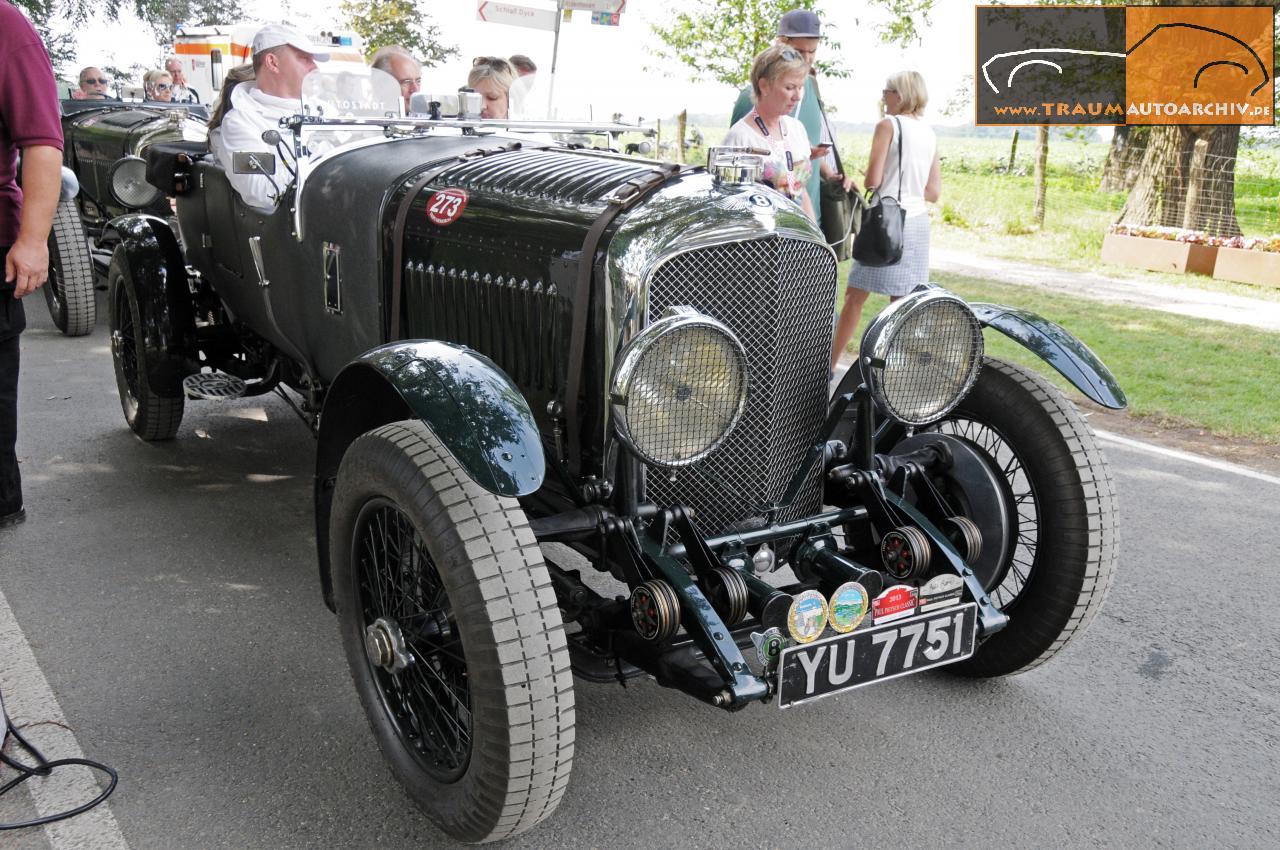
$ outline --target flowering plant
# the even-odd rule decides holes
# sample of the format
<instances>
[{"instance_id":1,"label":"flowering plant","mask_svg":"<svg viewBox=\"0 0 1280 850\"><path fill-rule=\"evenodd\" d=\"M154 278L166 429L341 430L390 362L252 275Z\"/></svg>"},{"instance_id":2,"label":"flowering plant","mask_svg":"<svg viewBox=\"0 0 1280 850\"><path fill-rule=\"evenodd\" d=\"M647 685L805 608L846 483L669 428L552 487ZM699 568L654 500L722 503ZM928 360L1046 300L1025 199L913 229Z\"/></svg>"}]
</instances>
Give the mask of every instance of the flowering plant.
<instances>
[{"instance_id":1,"label":"flowering plant","mask_svg":"<svg viewBox=\"0 0 1280 850\"><path fill-rule=\"evenodd\" d=\"M1213 247L1223 247L1280 253L1280 233L1270 237L1214 236L1201 231L1162 226L1134 225L1114 222L1109 229L1110 234L1176 241Z\"/></svg>"}]
</instances>

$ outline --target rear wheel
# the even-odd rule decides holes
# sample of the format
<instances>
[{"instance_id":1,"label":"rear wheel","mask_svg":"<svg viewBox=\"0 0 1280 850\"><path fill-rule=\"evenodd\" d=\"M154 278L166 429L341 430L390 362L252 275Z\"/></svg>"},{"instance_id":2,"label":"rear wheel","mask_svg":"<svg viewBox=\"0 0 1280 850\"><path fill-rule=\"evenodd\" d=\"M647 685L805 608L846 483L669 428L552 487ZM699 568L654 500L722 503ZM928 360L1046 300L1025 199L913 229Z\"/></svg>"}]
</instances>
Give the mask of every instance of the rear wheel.
<instances>
[{"instance_id":1,"label":"rear wheel","mask_svg":"<svg viewBox=\"0 0 1280 850\"><path fill-rule=\"evenodd\" d=\"M1032 668L1051 658L1087 626L1099 610L1112 580L1117 552L1117 508L1113 478L1091 429L1076 409L1047 379L1019 366L988 358L972 391L949 417L930 429L966 440L989 462L1008 504L1012 539L1001 564L991 572L987 589L994 604L1010 617L1008 626L981 644L974 656L951 669L977 676L1000 676Z\"/></svg>"},{"instance_id":2,"label":"rear wheel","mask_svg":"<svg viewBox=\"0 0 1280 850\"><path fill-rule=\"evenodd\" d=\"M359 436L342 459L332 503L330 550L342 641L356 688L377 742L397 778L426 814L453 838L470 842L498 841L531 828L555 810L568 784L574 743L574 693L563 623L541 553L516 500L495 496L474 483L423 423L407 420Z\"/></svg>"},{"instance_id":3,"label":"rear wheel","mask_svg":"<svg viewBox=\"0 0 1280 850\"><path fill-rule=\"evenodd\" d=\"M61 332L68 336L81 336L91 333L96 320L95 283L94 271L88 245L75 201L69 199L60 201L56 209L48 241L49 257L48 279L43 289L52 320Z\"/></svg>"},{"instance_id":4,"label":"rear wheel","mask_svg":"<svg viewBox=\"0 0 1280 850\"><path fill-rule=\"evenodd\" d=\"M135 284L124 250L119 247L113 256L108 273L108 318L111 346L118 391L124 416L131 429L144 441L171 440L177 433L184 411L183 395L161 395L152 384L142 320Z\"/></svg>"}]
</instances>

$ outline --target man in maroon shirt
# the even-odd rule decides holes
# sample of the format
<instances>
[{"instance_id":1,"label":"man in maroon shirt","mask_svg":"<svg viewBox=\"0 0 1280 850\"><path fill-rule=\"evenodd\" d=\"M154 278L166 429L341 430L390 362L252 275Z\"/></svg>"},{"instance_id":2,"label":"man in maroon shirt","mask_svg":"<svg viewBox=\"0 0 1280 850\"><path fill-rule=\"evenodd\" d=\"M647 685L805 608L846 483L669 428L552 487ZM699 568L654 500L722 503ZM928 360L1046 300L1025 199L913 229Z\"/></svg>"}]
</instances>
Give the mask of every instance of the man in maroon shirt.
<instances>
[{"instance_id":1,"label":"man in maroon shirt","mask_svg":"<svg viewBox=\"0 0 1280 850\"><path fill-rule=\"evenodd\" d=\"M19 335L26 325L21 298L39 288L46 281L48 266L47 240L60 190L61 153L63 142L56 87L48 54L30 22L6 0L0 0L0 253L4 266L4 281L0 285L0 528L22 521L25 517L16 453ZM22 151L22 189L17 186L18 151Z\"/></svg>"}]
</instances>

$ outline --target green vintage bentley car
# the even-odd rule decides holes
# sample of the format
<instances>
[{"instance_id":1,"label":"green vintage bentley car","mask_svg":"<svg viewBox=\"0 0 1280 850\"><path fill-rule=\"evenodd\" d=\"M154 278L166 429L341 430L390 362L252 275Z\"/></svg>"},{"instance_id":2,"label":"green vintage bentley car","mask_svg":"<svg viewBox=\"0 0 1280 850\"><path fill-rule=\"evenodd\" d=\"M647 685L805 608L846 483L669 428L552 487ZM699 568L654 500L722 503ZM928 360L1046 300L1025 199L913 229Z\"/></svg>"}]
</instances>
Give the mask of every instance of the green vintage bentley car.
<instances>
[{"instance_id":1,"label":"green vintage bentley car","mask_svg":"<svg viewBox=\"0 0 1280 850\"><path fill-rule=\"evenodd\" d=\"M125 420L146 441L181 437L182 421L224 398L275 391L312 423L316 441L314 496L320 592L337 618L351 673L377 743L406 791L451 837L475 843L511 837L550 816L565 793L574 756L575 684L649 676L716 709L787 708L941 665L974 676L1005 676L1044 663L1084 630L1103 602L1117 555L1113 478L1086 422L1050 382L1025 368L984 356L984 333L1005 333L1039 354L1091 399L1114 408L1125 404L1115 380L1083 344L1046 319L925 287L887 308L866 331L857 364L831 392L828 371L837 263L822 235L793 203L753 181L760 163L743 151L713 151L707 167L680 166L556 142L557 134L626 129L405 117L377 106L369 117L304 99L266 140L299 165L270 214L245 207L212 157L153 146L149 174L176 201L177 227L150 215L123 216L108 278L111 342ZM231 167L265 170L261 151Z\"/></svg>"},{"instance_id":2,"label":"green vintage bentley car","mask_svg":"<svg viewBox=\"0 0 1280 850\"><path fill-rule=\"evenodd\" d=\"M111 220L127 213L143 212L164 218L170 215L169 199L145 181L145 153L152 143L205 140L206 110L201 106L110 100L65 100L60 103L64 141L64 183L76 188L65 192L56 210L49 239L50 266L47 285L42 288L55 326L68 337L90 334L96 322L95 286L104 278L114 246L115 230L107 226Z\"/></svg>"}]
</instances>

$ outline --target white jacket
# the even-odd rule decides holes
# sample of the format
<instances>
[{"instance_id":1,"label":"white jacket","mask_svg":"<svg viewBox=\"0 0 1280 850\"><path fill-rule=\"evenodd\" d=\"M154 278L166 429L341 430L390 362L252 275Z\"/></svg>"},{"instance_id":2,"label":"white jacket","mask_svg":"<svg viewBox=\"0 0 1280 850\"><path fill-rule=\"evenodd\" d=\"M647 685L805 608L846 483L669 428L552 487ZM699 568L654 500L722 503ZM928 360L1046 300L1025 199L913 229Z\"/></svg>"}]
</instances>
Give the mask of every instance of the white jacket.
<instances>
[{"instance_id":1,"label":"white jacket","mask_svg":"<svg viewBox=\"0 0 1280 850\"><path fill-rule=\"evenodd\" d=\"M261 139L266 130L279 130L279 119L300 112L300 99L278 97L264 93L252 82L244 82L233 89L231 95L232 108L226 114L221 125L209 133L210 150L226 170L229 181L247 205L266 212L272 212L291 179L285 160L296 169L288 133L283 134L287 142L275 149ZM272 177L276 186L263 174L234 174L232 167L232 154L237 152L268 152L276 155L275 171Z\"/></svg>"}]
</instances>

